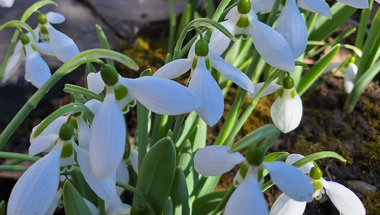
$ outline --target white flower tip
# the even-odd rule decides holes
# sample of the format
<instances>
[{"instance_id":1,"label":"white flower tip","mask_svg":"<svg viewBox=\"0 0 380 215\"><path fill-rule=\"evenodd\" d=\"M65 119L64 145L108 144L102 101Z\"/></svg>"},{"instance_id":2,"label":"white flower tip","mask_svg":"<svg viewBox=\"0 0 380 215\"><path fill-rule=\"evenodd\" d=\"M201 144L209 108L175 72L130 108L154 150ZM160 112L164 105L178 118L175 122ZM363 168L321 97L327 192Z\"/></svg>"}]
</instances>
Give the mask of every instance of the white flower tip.
<instances>
[{"instance_id":1,"label":"white flower tip","mask_svg":"<svg viewBox=\"0 0 380 215\"><path fill-rule=\"evenodd\" d=\"M65 17L61 14L56 12L52 12L52 11L45 14L45 15L48 21L53 24L59 24L64 22L65 21Z\"/></svg>"}]
</instances>

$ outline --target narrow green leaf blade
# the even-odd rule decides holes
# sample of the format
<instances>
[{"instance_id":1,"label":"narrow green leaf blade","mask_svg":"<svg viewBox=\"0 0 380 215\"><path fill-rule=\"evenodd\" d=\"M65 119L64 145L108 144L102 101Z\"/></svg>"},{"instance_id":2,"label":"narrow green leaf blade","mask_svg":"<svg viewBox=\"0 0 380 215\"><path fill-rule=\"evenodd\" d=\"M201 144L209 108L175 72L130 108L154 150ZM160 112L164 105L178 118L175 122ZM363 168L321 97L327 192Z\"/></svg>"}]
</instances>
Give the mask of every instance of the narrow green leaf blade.
<instances>
[{"instance_id":1,"label":"narrow green leaf blade","mask_svg":"<svg viewBox=\"0 0 380 215\"><path fill-rule=\"evenodd\" d=\"M63 197L65 212L67 214L73 214L90 215L92 214L85 202L83 198L71 183L68 179L64 182L63 189Z\"/></svg>"},{"instance_id":2,"label":"narrow green leaf blade","mask_svg":"<svg viewBox=\"0 0 380 215\"><path fill-rule=\"evenodd\" d=\"M173 183L170 191L170 195L172 199L172 203L174 213L172 214L179 215L190 215L189 199L189 195L187 187L186 180L184 173L180 167L176 167Z\"/></svg>"}]
</instances>

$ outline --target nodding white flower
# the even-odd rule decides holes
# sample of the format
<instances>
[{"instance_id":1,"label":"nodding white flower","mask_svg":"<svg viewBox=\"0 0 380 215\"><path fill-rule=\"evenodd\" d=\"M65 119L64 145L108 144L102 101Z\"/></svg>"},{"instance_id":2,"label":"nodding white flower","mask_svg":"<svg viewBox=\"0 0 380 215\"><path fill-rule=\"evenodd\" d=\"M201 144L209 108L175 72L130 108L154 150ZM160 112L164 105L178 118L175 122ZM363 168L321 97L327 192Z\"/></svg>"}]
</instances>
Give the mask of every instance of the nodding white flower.
<instances>
[{"instance_id":1,"label":"nodding white flower","mask_svg":"<svg viewBox=\"0 0 380 215\"><path fill-rule=\"evenodd\" d=\"M150 110L159 114L174 115L190 112L199 107L201 102L197 95L189 90L185 87L173 81L156 77L146 76L134 79L122 78L111 65L106 65L97 73L93 73L88 76L88 85L90 90L99 93L106 87L106 95L104 100L98 111L94 113L95 115L91 128L89 148L91 169L94 174L99 180L103 180L111 176L116 170L123 157L125 145L126 129L123 113L128 112L129 108L136 104L136 100Z\"/></svg>"},{"instance_id":2,"label":"nodding white flower","mask_svg":"<svg viewBox=\"0 0 380 215\"><path fill-rule=\"evenodd\" d=\"M105 201L105 211L107 215L128 215L130 214L131 206L127 204L123 203L118 195L116 195L110 200ZM93 215L99 215L100 213L98 208L88 200L86 199L84 199L85 202L88 207Z\"/></svg>"},{"instance_id":3,"label":"nodding white flower","mask_svg":"<svg viewBox=\"0 0 380 215\"><path fill-rule=\"evenodd\" d=\"M21 62L25 60L25 80L32 83L35 87L39 88L51 77L51 73L49 68L45 61L41 57L39 53L36 49L35 44L31 38L27 35L24 34L20 36L22 43L15 48L13 55L10 57L5 69L2 79L2 83L3 82L7 81L17 70L21 63Z\"/></svg>"},{"instance_id":4,"label":"nodding white flower","mask_svg":"<svg viewBox=\"0 0 380 215\"><path fill-rule=\"evenodd\" d=\"M263 167L268 171L271 178L279 189L298 201L312 201L315 188L310 178L295 167L286 163L278 161L270 162L263 162L264 154L261 146L250 146L247 151L246 160L239 152L230 153L228 146L208 146L197 151L194 157L194 166L195 170L203 175L210 176L215 176L226 172L232 169L234 165L243 162L237 175L235 176L234 183L237 188L229 199L225 210L225 214L256 214L255 211L259 214L268 214L264 198L261 193L260 182L263 179L258 174ZM254 203L255 210L250 210L253 206Z\"/></svg>"},{"instance_id":5,"label":"nodding white flower","mask_svg":"<svg viewBox=\"0 0 380 215\"><path fill-rule=\"evenodd\" d=\"M294 56L291 47L282 35L271 27L259 21L255 11L251 9L250 2L249 0L240 0L238 6L232 9L225 17L229 19L220 23L222 25L234 35L235 39L240 39L247 40L251 35L254 46L263 59L270 65L276 68L286 71L291 72L295 70ZM216 29L214 29L210 41L210 50L216 54L220 55L226 50L230 42L230 39L222 33Z\"/></svg>"},{"instance_id":6,"label":"nodding white flower","mask_svg":"<svg viewBox=\"0 0 380 215\"><path fill-rule=\"evenodd\" d=\"M57 15L51 17L50 20L45 15L41 14L38 18L39 22L39 27L43 43L39 43L38 46L40 50L43 50L43 53L54 55L61 61L65 62L69 60L76 55L79 54L79 50L77 46L73 40L69 37L61 32L57 30L51 25L49 21L57 22L64 21L64 16L60 17Z\"/></svg>"},{"instance_id":7,"label":"nodding white flower","mask_svg":"<svg viewBox=\"0 0 380 215\"><path fill-rule=\"evenodd\" d=\"M63 141L59 140L54 148L45 156L32 165L19 179L12 190L8 203L7 214L46 214L55 200L57 191L59 186L60 166L60 157L63 145Z\"/></svg>"},{"instance_id":8,"label":"nodding white flower","mask_svg":"<svg viewBox=\"0 0 380 215\"><path fill-rule=\"evenodd\" d=\"M340 214L349 215L365 215L366 211L363 204L357 196L351 190L344 186L338 183L331 181L327 181L322 178L322 174L321 170L317 167L312 167L307 173L313 180L313 182L316 186L316 190L314 196L317 200L321 198L323 194L327 194L334 205L338 210ZM302 215L306 207L306 201L296 201L292 199L283 192L275 202L271 208L270 215L285 215L289 214L296 215ZM292 157L290 162L287 157L286 162L292 163L304 157L301 155L297 155ZM309 167L315 165L309 163L302 167L308 166Z\"/></svg>"},{"instance_id":9,"label":"nodding white flower","mask_svg":"<svg viewBox=\"0 0 380 215\"><path fill-rule=\"evenodd\" d=\"M161 77L169 79L173 79L183 74L191 68L191 75L188 88L199 96L202 102L202 106L195 110L198 115L210 126L212 126L216 124L222 116L224 109L224 97L218 84L212 76L211 73L211 66L242 88L250 93L254 93L254 88L251 80L242 71L227 63L219 56L210 51L209 53L208 43L203 39L196 42L193 54L189 53L188 59L181 59L175 60L165 65L156 71L153 75L155 77Z\"/></svg>"},{"instance_id":10,"label":"nodding white flower","mask_svg":"<svg viewBox=\"0 0 380 215\"><path fill-rule=\"evenodd\" d=\"M14 2L14 0L0 0L0 6L3 7L8 7L9 8L13 6Z\"/></svg>"},{"instance_id":11,"label":"nodding white flower","mask_svg":"<svg viewBox=\"0 0 380 215\"><path fill-rule=\"evenodd\" d=\"M353 63L353 58L348 64L344 66L341 70L344 74L344 86L347 93L351 93L354 87L354 84L358 69L357 65ZM327 66L323 72L327 72L339 67L342 65L342 62L334 62L336 63L331 63Z\"/></svg>"}]
</instances>

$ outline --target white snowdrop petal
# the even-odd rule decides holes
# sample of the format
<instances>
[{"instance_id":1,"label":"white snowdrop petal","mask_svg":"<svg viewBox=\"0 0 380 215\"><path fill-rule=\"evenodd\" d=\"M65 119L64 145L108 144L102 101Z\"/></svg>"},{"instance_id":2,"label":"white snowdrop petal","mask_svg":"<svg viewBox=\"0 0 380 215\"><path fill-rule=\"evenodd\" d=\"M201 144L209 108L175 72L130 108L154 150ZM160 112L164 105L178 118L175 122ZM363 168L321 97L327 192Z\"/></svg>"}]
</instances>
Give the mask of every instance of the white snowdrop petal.
<instances>
[{"instance_id":1,"label":"white snowdrop petal","mask_svg":"<svg viewBox=\"0 0 380 215\"><path fill-rule=\"evenodd\" d=\"M284 193L282 193L277 199L274 203L270 211L269 215L290 215L288 214L295 215L301 215L303 214L306 207L307 202L302 202L296 201L291 198Z\"/></svg>"},{"instance_id":2,"label":"white snowdrop petal","mask_svg":"<svg viewBox=\"0 0 380 215\"><path fill-rule=\"evenodd\" d=\"M89 161L90 157L89 152L81 148L75 144L73 144L75 150L77 154L77 159L83 175L85 180L94 192L101 198L106 201L111 199L115 196L117 192L116 189L115 181L111 176L100 181L94 174L91 170L90 162Z\"/></svg>"},{"instance_id":3,"label":"white snowdrop petal","mask_svg":"<svg viewBox=\"0 0 380 215\"><path fill-rule=\"evenodd\" d=\"M16 52L9 58L6 66L1 80L2 82L6 82L12 75L16 73L22 62L25 58L24 52L22 51L18 51L20 52Z\"/></svg>"},{"instance_id":4,"label":"white snowdrop petal","mask_svg":"<svg viewBox=\"0 0 380 215\"><path fill-rule=\"evenodd\" d=\"M38 138L45 135L55 134L58 136L60 130L63 123L67 122L68 116L61 116L57 118L46 127L37 137L33 137L37 128L39 127L41 123L40 123L32 129L31 135L29 141L30 141L32 145L34 140L35 141Z\"/></svg>"},{"instance_id":5,"label":"white snowdrop petal","mask_svg":"<svg viewBox=\"0 0 380 215\"><path fill-rule=\"evenodd\" d=\"M36 47L38 51L42 53L43 54L49 55L51 56L55 56L55 54L52 49L49 43L45 42L41 42L39 43L38 43Z\"/></svg>"},{"instance_id":6,"label":"white snowdrop petal","mask_svg":"<svg viewBox=\"0 0 380 215\"><path fill-rule=\"evenodd\" d=\"M66 35L55 29L50 25L49 26L48 24L47 29L49 33L49 43L53 51L58 59L63 62L66 62L78 54L79 54L79 50L77 46L73 40L69 37Z\"/></svg>"},{"instance_id":7,"label":"white snowdrop petal","mask_svg":"<svg viewBox=\"0 0 380 215\"><path fill-rule=\"evenodd\" d=\"M301 99L296 92L294 88L290 89L291 90L286 89L282 90L284 91L282 97L279 96L275 101L271 107L271 116L273 121L277 128L283 132L283 133L287 133L293 130L298 127L302 118L303 112L303 107ZM294 92L294 98L290 95Z\"/></svg>"},{"instance_id":8,"label":"white snowdrop petal","mask_svg":"<svg viewBox=\"0 0 380 215\"><path fill-rule=\"evenodd\" d=\"M232 8L231 8L229 12L226 14L225 19L229 19L233 17L238 11L237 6Z\"/></svg>"},{"instance_id":9,"label":"white snowdrop petal","mask_svg":"<svg viewBox=\"0 0 380 215\"><path fill-rule=\"evenodd\" d=\"M118 166L117 170L116 171L116 180L126 184L130 183L129 182L129 174L126 162L125 160L122 160ZM117 194L119 197L124 190L124 188L117 186Z\"/></svg>"},{"instance_id":10,"label":"white snowdrop petal","mask_svg":"<svg viewBox=\"0 0 380 215\"><path fill-rule=\"evenodd\" d=\"M326 17L331 19L332 17L332 15L329 6L325 1L319 0L299 0L298 3L299 7L310 11L316 13L320 14Z\"/></svg>"},{"instance_id":11,"label":"white snowdrop petal","mask_svg":"<svg viewBox=\"0 0 380 215\"><path fill-rule=\"evenodd\" d=\"M40 159L35 163L23 174L14 187L10 195L8 203L7 214L45 214L55 199L59 184L59 159L62 148L62 144L60 144L44 157Z\"/></svg>"},{"instance_id":12,"label":"white snowdrop petal","mask_svg":"<svg viewBox=\"0 0 380 215\"><path fill-rule=\"evenodd\" d=\"M233 153L228 152L230 148L226 146L215 145L209 146L199 149L194 156L194 167L196 171L200 174L207 176L217 176L229 171L236 165L244 161L244 156L237 152Z\"/></svg>"},{"instance_id":13,"label":"white snowdrop petal","mask_svg":"<svg viewBox=\"0 0 380 215\"><path fill-rule=\"evenodd\" d=\"M212 76L209 70L207 70L204 59L205 58L199 57L197 65L195 70L193 71L189 85L189 89L196 93L200 97L202 102L202 106L194 111L205 121L207 125L212 126L216 124L222 116L224 109L224 99L223 95L219 86L215 80Z\"/></svg>"},{"instance_id":14,"label":"white snowdrop petal","mask_svg":"<svg viewBox=\"0 0 380 215\"><path fill-rule=\"evenodd\" d=\"M297 201L305 201L310 202L313 200L313 196L315 189L314 185L309 177L299 170L299 169L292 165L287 164L283 162L277 161L267 163L263 162L264 166L269 172L271 178L278 188L287 195Z\"/></svg>"},{"instance_id":15,"label":"white snowdrop petal","mask_svg":"<svg viewBox=\"0 0 380 215\"><path fill-rule=\"evenodd\" d=\"M329 63L325 69L324 69L322 73L324 73L332 71L334 69L339 67L342 63L343 62L332 62L334 63Z\"/></svg>"},{"instance_id":16,"label":"white snowdrop petal","mask_svg":"<svg viewBox=\"0 0 380 215\"><path fill-rule=\"evenodd\" d=\"M132 148L130 153L129 160L130 161L132 166L136 173L140 172L138 170L138 151L133 149Z\"/></svg>"},{"instance_id":17,"label":"white snowdrop petal","mask_svg":"<svg viewBox=\"0 0 380 215\"><path fill-rule=\"evenodd\" d=\"M45 15L48 21L52 24L59 24L64 22L65 21L65 17L61 14L56 12L51 12L53 11L46 13Z\"/></svg>"},{"instance_id":18,"label":"white snowdrop petal","mask_svg":"<svg viewBox=\"0 0 380 215\"><path fill-rule=\"evenodd\" d=\"M56 194L55 198L53 202L50 206L46 213L43 215L53 215L61 200L61 198L63 194L63 190L61 189L59 189Z\"/></svg>"},{"instance_id":19,"label":"white snowdrop petal","mask_svg":"<svg viewBox=\"0 0 380 215\"><path fill-rule=\"evenodd\" d=\"M87 75L87 79L88 89L93 92L97 94L101 93L104 89L105 88L105 84L101 76L100 72L96 72L98 73L90 73Z\"/></svg>"},{"instance_id":20,"label":"white snowdrop petal","mask_svg":"<svg viewBox=\"0 0 380 215\"><path fill-rule=\"evenodd\" d=\"M288 0L280 15L278 19L278 23L276 29L285 39L289 44L293 52L295 58L297 58L303 54L306 48L308 39L308 30L305 22L299 10L295 0Z\"/></svg>"},{"instance_id":21,"label":"white snowdrop petal","mask_svg":"<svg viewBox=\"0 0 380 215\"><path fill-rule=\"evenodd\" d=\"M136 99L131 93L128 93L125 97L120 100L116 100L117 103L119 107L123 114L124 114L130 111L128 110L133 107L137 104Z\"/></svg>"},{"instance_id":22,"label":"white snowdrop petal","mask_svg":"<svg viewBox=\"0 0 380 215\"><path fill-rule=\"evenodd\" d=\"M84 198L83 198L92 215L100 215L99 209L90 201Z\"/></svg>"},{"instance_id":23,"label":"white snowdrop petal","mask_svg":"<svg viewBox=\"0 0 380 215\"><path fill-rule=\"evenodd\" d=\"M89 150L89 146L90 134L91 131L89 126L84 120L82 115L78 116L80 117L76 117L76 121L78 126L78 143L80 147L86 150Z\"/></svg>"},{"instance_id":24,"label":"white snowdrop petal","mask_svg":"<svg viewBox=\"0 0 380 215\"><path fill-rule=\"evenodd\" d=\"M369 7L368 0L336 0L342 3L355 8L364 9Z\"/></svg>"},{"instance_id":25,"label":"white snowdrop petal","mask_svg":"<svg viewBox=\"0 0 380 215\"><path fill-rule=\"evenodd\" d=\"M224 53L224 52L228 47L231 41L232 40L218 30L214 29L210 39L209 48L210 51L217 55L220 55ZM230 19L226 21L220 22L220 24L224 26L227 30L231 32L232 35L234 35L234 31L238 17L237 14ZM233 10L231 9L230 13Z\"/></svg>"},{"instance_id":26,"label":"white snowdrop petal","mask_svg":"<svg viewBox=\"0 0 380 215\"><path fill-rule=\"evenodd\" d=\"M31 83L36 87L39 88L43 86L51 76L50 68L48 66L38 53L33 51L34 52L27 52L26 60L25 65L25 72L29 75Z\"/></svg>"},{"instance_id":27,"label":"white snowdrop petal","mask_svg":"<svg viewBox=\"0 0 380 215\"><path fill-rule=\"evenodd\" d=\"M254 86L252 82L247 75L235 67L227 63L219 56L211 52L209 52L209 53L211 64L215 69L224 75L233 82L245 90L249 93L253 94L254 92Z\"/></svg>"},{"instance_id":28,"label":"white snowdrop petal","mask_svg":"<svg viewBox=\"0 0 380 215\"><path fill-rule=\"evenodd\" d=\"M29 156L31 157L35 155L44 151L50 151L53 147L59 136L56 134L48 134L46 135L38 136L31 144L28 151L29 151Z\"/></svg>"},{"instance_id":29,"label":"white snowdrop petal","mask_svg":"<svg viewBox=\"0 0 380 215\"><path fill-rule=\"evenodd\" d=\"M122 202L119 196L115 196L112 200L106 201L105 202L106 215L123 215L130 214L130 212L131 206L127 204L122 203Z\"/></svg>"},{"instance_id":30,"label":"white snowdrop petal","mask_svg":"<svg viewBox=\"0 0 380 215\"><path fill-rule=\"evenodd\" d=\"M345 71L344 82L344 86L346 90L347 93L351 93L354 87L354 83L358 69L358 68L355 63L350 63L346 69Z\"/></svg>"},{"instance_id":31,"label":"white snowdrop petal","mask_svg":"<svg viewBox=\"0 0 380 215\"><path fill-rule=\"evenodd\" d=\"M251 0L251 6L253 10L257 13L266 13L270 12L271 8L273 7L274 1L275 0ZM266 9L269 8L269 11Z\"/></svg>"},{"instance_id":32,"label":"white snowdrop petal","mask_svg":"<svg viewBox=\"0 0 380 215\"><path fill-rule=\"evenodd\" d=\"M256 178L251 175L247 175L243 183L238 186L231 196L227 203L224 214L227 215L267 215L268 211L264 197L261 193L258 183Z\"/></svg>"},{"instance_id":33,"label":"white snowdrop petal","mask_svg":"<svg viewBox=\"0 0 380 215\"><path fill-rule=\"evenodd\" d=\"M153 75L155 77L159 77L168 79L172 79L176 78L190 70L192 63L192 59L179 59L172 61L158 69Z\"/></svg>"},{"instance_id":34,"label":"white snowdrop petal","mask_svg":"<svg viewBox=\"0 0 380 215\"><path fill-rule=\"evenodd\" d=\"M14 2L14 0L0 0L0 6L3 7L8 7L9 8L13 6Z\"/></svg>"},{"instance_id":35,"label":"white snowdrop petal","mask_svg":"<svg viewBox=\"0 0 380 215\"><path fill-rule=\"evenodd\" d=\"M292 52L291 48L288 43L281 34L269 26L261 22L254 18L250 20L251 24L249 30L255 47L263 59L270 65L274 67L285 71L292 72L295 70L294 56Z\"/></svg>"},{"instance_id":36,"label":"white snowdrop petal","mask_svg":"<svg viewBox=\"0 0 380 215\"><path fill-rule=\"evenodd\" d=\"M281 86L275 83L270 83L266 89L264 91L261 96L262 97L266 96L274 92L280 88L281 88ZM266 82L261 82L259 83L254 85L254 92L253 94L249 93L249 97L254 98L258 93L265 83Z\"/></svg>"},{"instance_id":37,"label":"white snowdrop petal","mask_svg":"<svg viewBox=\"0 0 380 215\"><path fill-rule=\"evenodd\" d=\"M299 154L289 154L285 161L286 162L284 163L293 164L297 161L302 159L303 157L304 159L304 156ZM304 165L300 167L299 166L299 170L306 174L310 174L309 173L312 167L314 167L314 164L312 163L308 163Z\"/></svg>"},{"instance_id":38,"label":"white snowdrop petal","mask_svg":"<svg viewBox=\"0 0 380 215\"><path fill-rule=\"evenodd\" d=\"M143 105L148 109L154 112L165 115L177 115L190 112L201 106L201 101L197 95L193 92L188 89L184 86L176 82L164 78L148 76L133 79L122 78L120 81L123 85L127 87L130 93Z\"/></svg>"},{"instance_id":39,"label":"white snowdrop petal","mask_svg":"<svg viewBox=\"0 0 380 215\"><path fill-rule=\"evenodd\" d=\"M103 180L111 176L116 170L121 160L124 153L126 133L126 128L124 119L121 111L116 103L113 90L110 86L107 90L107 94L101 107L94 117L91 129L90 140L90 144L89 148L91 169L94 174L99 180Z\"/></svg>"},{"instance_id":40,"label":"white snowdrop petal","mask_svg":"<svg viewBox=\"0 0 380 215\"><path fill-rule=\"evenodd\" d=\"M321 180L322 184L322 185L330 199L341 214L348 215L365 215L366 211L363 204L356 194L346 187L338 183L331 181L327 181L322 178Z\"/></svg>"},{"instance_id":41,"label":"white snowdrop petal","mask_svg":"<svg viewBox=\"0 0 380 215\"><path fill-rule=\"evenodd\" d=\"M98 100L94 99L92 99L88 101L85 104L85 106L89 108L94 114L96 114L100 108L102 104L102 102Z\"/></svg>"}]
</instances>

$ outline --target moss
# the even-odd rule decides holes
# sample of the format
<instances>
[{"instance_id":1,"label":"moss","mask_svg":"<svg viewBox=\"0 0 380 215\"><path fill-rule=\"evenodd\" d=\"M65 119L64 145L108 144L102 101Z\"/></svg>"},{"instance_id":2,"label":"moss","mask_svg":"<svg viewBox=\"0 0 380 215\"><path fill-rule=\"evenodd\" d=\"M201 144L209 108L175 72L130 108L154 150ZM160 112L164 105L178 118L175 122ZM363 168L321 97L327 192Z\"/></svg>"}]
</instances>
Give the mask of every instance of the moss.
<instances>
[{"instance_id":1,"label":"moss","mask_svg":"<svg viewBox=\"0 0 380 215\"><path fill-rule=\"evenodd\" d=\"M380 192L371 192L364 195L362 200L364 205L366 209L367 215L377 215L380 207Z\"/></svg>"}]
</instances>

